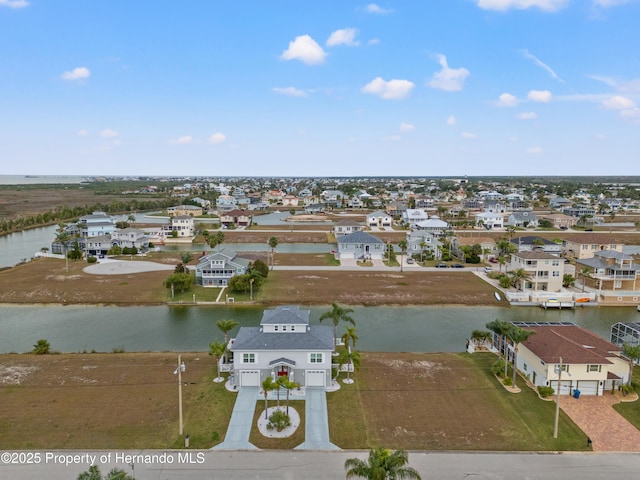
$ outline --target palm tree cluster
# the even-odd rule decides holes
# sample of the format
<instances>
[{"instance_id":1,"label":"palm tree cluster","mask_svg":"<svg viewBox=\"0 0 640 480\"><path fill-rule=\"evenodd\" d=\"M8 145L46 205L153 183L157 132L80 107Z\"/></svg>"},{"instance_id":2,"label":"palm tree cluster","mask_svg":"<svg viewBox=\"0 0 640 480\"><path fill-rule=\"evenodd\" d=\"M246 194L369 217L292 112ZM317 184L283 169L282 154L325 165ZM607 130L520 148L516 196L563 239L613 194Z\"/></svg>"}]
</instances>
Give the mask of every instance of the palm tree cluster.
<instances>
[{"instance_id":1,"label":"palm tree cluster","mask_svg":"<svg viewBox=\"0 0 640 480\"><path fill-rule=\"evenodd\" d=\"M532 335L536 333L533 331L525 330L509 322L496 319L486 324L486 327L500 337L500 352L504 357L505 370L504 377L507 378L508 358L508 342L513 343L513 353L512 386L516 387L517 359L519 345L527 340Z\"/></svg>"}]
</instances>

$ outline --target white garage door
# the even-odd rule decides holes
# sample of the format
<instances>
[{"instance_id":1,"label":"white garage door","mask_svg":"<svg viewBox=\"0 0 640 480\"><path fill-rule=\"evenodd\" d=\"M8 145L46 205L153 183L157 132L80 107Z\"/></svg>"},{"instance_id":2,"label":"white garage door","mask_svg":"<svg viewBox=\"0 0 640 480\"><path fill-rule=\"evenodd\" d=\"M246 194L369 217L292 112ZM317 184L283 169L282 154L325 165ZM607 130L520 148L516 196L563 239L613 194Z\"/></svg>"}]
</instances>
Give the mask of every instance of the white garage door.
<instances>
[{"instance_id":1,"label":"white garage door","mask_svg":"<svg viewBox=\"0 0 640 480\"><path fill-rule=\"evenodd\" d=\"M306 370L306 387L312 387L316 386L319 387L325 387L325 380L326 376L324 370Z\"/></svg>"},{"instance_id":2,"label":"white garage door","mask_svg":"<svg viewBox=\"0 0 640 480\"><path fill-rule=\"evenodd\" d=\"M562 380L562 386L561 384L560 394L563 395L569 395L573 394L573 389L572 384L570 380L564 381L566 380ZM554 392L557 392L557 388L558 382L557 380L555 381L551 381L551 385L554 390Z\"/></svg>"},{"instance_id":3,"label":"white garage door","mask_svg":"<svg viewBox=\"0 0 640 480\"><path fill-rule=\"evenodd\" d=\"M260 386L260 370L241 370L240 373L240 386Z\"/></svg>"},{"instance_id":4,"label":"white garage door","mask_svg":"<svg viewBox=\"0 0 640 480\"><path fill-rule=\"evenodd\" d=\"M598 395L598 381L579 381L577 388L580 392L581 395Z\"/></svg>"}]
</instances>

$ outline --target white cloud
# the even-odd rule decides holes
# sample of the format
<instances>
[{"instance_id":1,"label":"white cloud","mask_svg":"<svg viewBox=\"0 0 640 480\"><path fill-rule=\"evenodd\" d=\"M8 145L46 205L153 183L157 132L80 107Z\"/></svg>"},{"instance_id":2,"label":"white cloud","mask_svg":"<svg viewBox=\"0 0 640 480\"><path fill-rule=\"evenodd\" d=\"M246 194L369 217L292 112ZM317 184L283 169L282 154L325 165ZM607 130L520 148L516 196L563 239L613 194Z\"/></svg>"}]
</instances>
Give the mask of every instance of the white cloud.
<instances>
[{"instance_id":1,"label":"white cloud","mask_svg":"<svg viewBox=\"0 0 640 480\"><path fill-rule=\"evenodd\" d=\"M533 147L526 150L526 153L532 155L538 155L542 153L542 148L538 146L537 147Z\"/></svg>"},{"instance_id":2,"label":"white cloud","mask_svg":"<svg viewBox=\"0 0 640 480\"><path fill-rule=\"evenodd\" d=\"M381 7L374 3L370 4L365 7L365 11L368 13L375 14L380 14L382 15L391 13L394 11L391 9L386 9Z\"/></svg>"},{"instance_id":3,"label":"white cloud","mask_svg":"<svg viewBox=\"0 0 640 480\"><path fill-rule=\"evenodd\" d=\"M564 82L556 73L553 69L533 55L534 54L529 53L527 49L523 49L522 53L525 58L531 60L534 64L548 72L552 77L562 83Z\"/></svg>"},{"instance_id":4,"label":"white cloud","mask_svg":"<svg viewBox=\"0 0 640 480\"><path fill-rule=\"evenodd\" d=\"M401 122L400 127L399 126L400 131L411 131L415 130L416 127L412 124Z\"/></svg>"},{"instance_id":5,"label":"white cloud","mask_svg":"<svg viewBox=\"0 0 640 480\"><path fill-rule=\"evenodd\" d=\"M552 95L550 91L546 90L532 90L527 94L528 99L534 102L547 103L551 101Z\"/></svg>"},{"instance_id":6,"label":"white cloud","mask_svg":"<svg viewBox=\"0 0 640 480\"><path fill-rule=\"evenodd\" d=\"M11 8L17 9L18 8L23 8L29 5L29 4L30 3L25 0L0 0L0 6L5 6Z\"/></svg>"},{"instance_id":7,"label":"white cloud","mask_svg":"<svg viewBox=\"0 0 640 480\"><path fill-rule=\"evenodd\" d=\"M554 12L565 6L568 2L568 0L476 0L477 6L482 9L504 11L511 9L526 9L536 7L544 11Z\"/></svg>"},{"instance_id":8,"label":"white cloud","mask_svg":"<svg viewBox=\"0 0 640 480\"><path fill-rule=\"evenodd\" d=\"M456 117L452 115L453 116L449 116L446 121L447 125L452 126L456 124L457 122L457 121Z\"/></svg>"},{"instance_id":9,"label":"white cloud","mask_svg":"<svg viewBox=\"0 0 640 480\"><path fill-rule=\"evenodd\" d=\"M357 33L357 30L353 28L346 28L344 29L340 29L333 32L332 33L326 43L327 47L332 47L340 45L354 46L358 46L361 42L354 40Z\"/></svg>"},{"instance_id":10,"label":"white cloud","mask_svg":"<svg viewBox=\"0 0 640 480\"><path fill-rule=\"evenodd\" d=\"M176 142L178 144L189 144L193 143L193 137L189 135L185 135L187 136L182 136L177 139Z\"/></svg>"},{"instance_id":11,"label":"white cloud","mask_svg":"<svg viewBox=\"0 0 640 480\"><path fill-rule=\"evenodd\" d=\"M271 90L277 93L283 95L297 97L305 97L307 96L306 92L303 91L295 88L296 87L290 86L292 87L285 87L283 88L279 87L275 87Z\"/></svg>"},{"instance_id":12,"label":"white cloud","mask_svg":"<svg viewBox=\"0 0 640 480\"><path fill-rule=\"evenodd\" d=\"M86 130L86 129L82 129L76 132L77 137L78 136L87 136L89 135L89 131Z\"/></svg>"},{"instance_id":13,"label":"white cloud","mask_svg":"<svg viewBox=\"0 0 640 480\"><path fill-rule=\"evenodd\" d=\"M634 0L593 0L593 4L598 7L607 8L624 4L629 3Z\"/></svg>"},{"instance_id":14,"label":"white cloud","mask_svg":"<svg viewBox=\"0 0 640 480\"><path fill-rule=\"evenodd\" d=\"M467 139L474 139L478 137L477 134L469 132L464 132L460 135L464 138Z\"/></svg>"},{"instance_id":15,"label":"white cloud","mask_svg":"<svg viewBox=\"0 0 640 480\"><path fill-rule=\"evenodd\" d=\"M118 136L119 135L118 132L108 128L106 129L105 129L100 132L100 136L104 138L114 138Z\"/></svg>"},{"instance_id":16,"label":"white cloud","mask_svg":"<svg viewBox=\"0 0 640 480\"><path fill-rule=\"evenodd\" d=\"M411 92L415 85L412 81L394 79L387 81L383 80L381 77L377 77L362 88L361 92L376 95L384 99L400 100L408 96Z\"/></svg>"},{"instance_id":17,"label":"white cloud","mask_svg":"<svg viewBox=\"0 0 640 480\"><path fill-rule=\"evenodd\" d=\"M447 60L445 55L438 55L439 62L442 67L441 71L434 74L428 85L434 88L438 88L447 91L458 91L462 90L464 81L470 73L467 69L463 68L453 69L448 67Z\"/></svg>"},{"instance_id":18,"label":"white cloud","mask_svg":"<svg viewBox=\"0 0 640 480\"><path fill-rule=\"evenodd\" d=\"M591 79L602 82L622 93L636 93L640 92L640 78L633 79L628 81L620 81L616 79L610 77L591 75L586 76Z\"/></svg>"},{"instance_id":19,"label":"white cloud","mask_svg":"<svg viewBox=\"0 0 640 480\"><path fill-rule=\"evenodd\" d=\"M212 144L217 144L224 143L226 140L226 136L221 132L217 132L209 137L209 143Z\"/></svg>"},{"instance_id":20,"label":"white cloud","mask_svg":"<svg viewBox=\"0 0 640 480\"><path fill-rule=\"evenodd\" d=\"M518 105L519 103L518 99L514 96L508 93L504 93L499 96L499 100L496 104L497 106L506 107L514 107Z\"/></svg>"},{"instance_id":21,"label":"white cloud","mask_svg":"<svg viewBox=\"0 0 640 480\"><path fill-rule=\"evenodd\" d=\"M317 42L310 35L302 35L295 38L295 40L290 42L288 49L283 52L280 58L284 60L290 60L297 59L308 65L315 65L324 63L324 60L327 54Z\"/></svg>"},{"instance_id":22,"label":"white cloud","mask_svg":"<svg viewBox=\"0 0 640 480\"><path fill-rule=\"evenodd\" d=\"M516 115L516 118L523 120L532 120L537 119L537 114L534 112L523 112Z\"/></svg>"},{"instance_id":23,"label":"white cloud","mask_svg":"<svg viewBox=\"0 0 640 480\"><path fill-rule=\"evenodd\" d=\"M622 110L629 109L635 107L634 102L630 99L626 97L620 96L612 96L602 102L602 106L607 109Z\"/></svg>"},{"instance_id":24,"label":"white cloud","mask_svg":"<svg viewBox=\"0 0 640 480\"><path fill-rule=\"evenodd\" d=\"M78 80L88 78L90 75L90 70L85 67L77 67L70 71L64 72L61 76L62 79L67 80Z\"/></svg>"},{"instance_id":25,"label":"white cloud","mask_svg":"<svg viewBox=\"0 0 640 480\"><path fill-rule=\"evenodd\" d=\"M375 45L380 43L380 40L377 38L373 38L368 41L368 45Z\"/></svg>"}]
</instances>

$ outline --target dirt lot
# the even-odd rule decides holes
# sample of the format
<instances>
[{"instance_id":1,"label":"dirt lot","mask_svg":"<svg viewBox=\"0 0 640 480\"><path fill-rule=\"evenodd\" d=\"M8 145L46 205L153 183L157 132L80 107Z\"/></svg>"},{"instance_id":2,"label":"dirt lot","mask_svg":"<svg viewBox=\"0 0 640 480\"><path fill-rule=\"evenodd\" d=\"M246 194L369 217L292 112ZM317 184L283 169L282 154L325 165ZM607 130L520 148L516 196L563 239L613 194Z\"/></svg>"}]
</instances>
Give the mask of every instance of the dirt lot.
<instances>
[{"instance_id":1,"label":"dirt lot","mask_svg":"<svg viewBox=\"0 0 640 480\"><path fill-rule=\"evenodd\" d=\"M495 305L494 290L491 286L470 272L395 272L391 273L367 270L363 267L361 271L273 271L258 297L258 301L268 304L285 304L295 297L298 304L326 304L334 301L343 304L375 306L373 305L431 305L448 304L471 305Z\"/></svg>"},{"instance_id":2,"label":"dirt lot","mask_svg":"<svg viewBox=\"0 0 640 480\"><path fill-rule=\"evenodd\" d=\"M377 272L363 268L359 271L339 271L336 267L336 271L272 271L261 290L255 297L258 302L266 305L289 304L294 297L301 304L329 304L333 302L356 305L435 305L439 304L494 305L493 288L470 272ZM87 265L85 261L69 262L68 273L63 260L46 258L41 258L0 272L0 303L133 304L158 304L168 301L168 291L163 284L170 272L163 271L118 275L92 275L82 271ZM276 254L276 262L285 262L289 265L331 265L330 255L322 254ZM152 260L174 265L179 261L175 254L154 256ZM198 292L203 288L195 286L191 289L200 298L206 298ZM255 258L265 258L258 254Z\"/></svg>"},{"instance_id":3,"label":"dirt lot","mask_svg":"<svg viewBox=\"0 0 640 480\"><path fill-rule=\"evenodd\" d=\"M327 228L327 233L321 232L297 231L285 231L279 232L268 231L262 232L258 230L232 231L224 231L225 239L225 243L251 243L264 244L268 243L269 238L273 237L277 238L279 243L327 243L329 230Z\"/></svg>"}]
</instances>

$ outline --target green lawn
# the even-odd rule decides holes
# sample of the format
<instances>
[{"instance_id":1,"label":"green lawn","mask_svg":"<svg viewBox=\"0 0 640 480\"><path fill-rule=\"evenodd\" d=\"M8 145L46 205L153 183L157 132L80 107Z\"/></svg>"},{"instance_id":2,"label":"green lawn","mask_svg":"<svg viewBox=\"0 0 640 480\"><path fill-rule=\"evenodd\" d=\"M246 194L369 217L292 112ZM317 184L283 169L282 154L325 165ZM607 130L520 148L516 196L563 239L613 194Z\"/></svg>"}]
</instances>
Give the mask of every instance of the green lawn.
<instances>
[{"instance_id":1,"label":"green lawn","mask_svg":"<svg viewBox=\"0 0 640 480\"><path fill-rule=\"evenodd\" d=\"M640 429L640 399L632 402L624 402L614 405L613 408L624 417L637 428ZM633 382L636 386L640 384L640 368L636 367L635 366L633 374Z\"/></svg>"}]
</instances>

